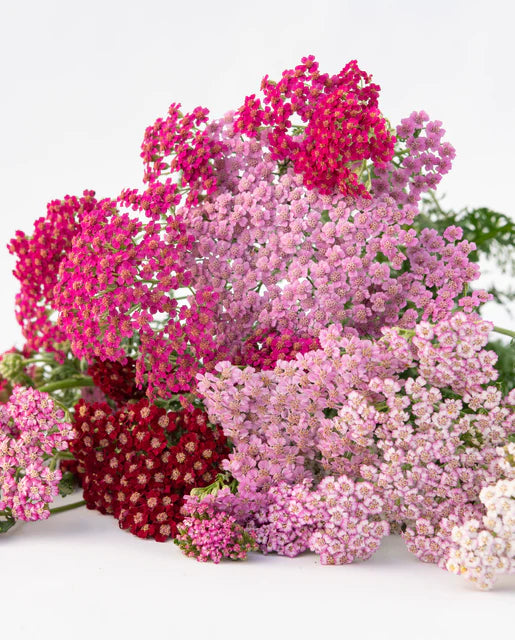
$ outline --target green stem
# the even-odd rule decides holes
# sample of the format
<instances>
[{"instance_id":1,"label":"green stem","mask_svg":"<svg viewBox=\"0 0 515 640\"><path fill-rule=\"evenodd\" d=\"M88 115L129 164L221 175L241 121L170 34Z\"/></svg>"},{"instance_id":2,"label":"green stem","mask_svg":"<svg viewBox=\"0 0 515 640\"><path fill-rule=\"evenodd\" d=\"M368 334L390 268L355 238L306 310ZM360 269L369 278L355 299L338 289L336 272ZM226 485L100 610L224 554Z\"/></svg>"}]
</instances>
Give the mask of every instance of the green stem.
<instances>
[{"instance_id":1,"label":"green stem","mask_svg":"<svg viewBox=\"0 0 515 640\"><path fill-rule=\"evenodd\" d=\"M57 453L56 457L60 460L75 460L75 456L71 453L67 451L61 451Z\"/></svg>"},{"instance_id":2,"label":"green stem","mask_svg":"<svg viewBox=\"0 0 515 640\"><path fill-rule=\"evenodd\" d=\"M502 328L503 327L494 326L493 329L494 332L515 338L515 331L510 330Z\"/></svg>"},{"instance_id":3,"label":"green stem","mask_svg":"<svg viewBox=\"0 0 515 640\"><path fill-rule=\"evenodd\" d=\"M55 363L55 359L53 356L49 355L38 354L37 356L24 360L24 367L31 364L51 364Z\"/></svg>"},{"instance_id":4,"label":"green stem","mask_svg":"<svg viewBox=\"0 0 515 640\"><path fill-rule=\"evenodd\" d=\"M446 214L441 207L441 206L433 190L429 190L428 192L430 197L432 200L438 211L441 215L445 216Z\"/></svg>"},{"instance_id":5,"label":"green stem","mask_svg":"<svg viewBox=\"0 0 515 640\"><path fill-rule=\"evenodd\" d=\"M50 509L50 514L55 514L63 512L77 508L86 505L86 501L82 500L77 502Z\"/></svg>"},{"instance_id":6,"label":"green stem","mask_svg":"<svg viewBox=\"0 0 515 640\"><path fill-rule=\"evenodd\" d=\"M38 388L39 391L44 392L49 392L80 387L85 387L94 386L94 383L91 377L87 376L73 378L52 382L45 384Z\"/></svg>"}]
</instances>

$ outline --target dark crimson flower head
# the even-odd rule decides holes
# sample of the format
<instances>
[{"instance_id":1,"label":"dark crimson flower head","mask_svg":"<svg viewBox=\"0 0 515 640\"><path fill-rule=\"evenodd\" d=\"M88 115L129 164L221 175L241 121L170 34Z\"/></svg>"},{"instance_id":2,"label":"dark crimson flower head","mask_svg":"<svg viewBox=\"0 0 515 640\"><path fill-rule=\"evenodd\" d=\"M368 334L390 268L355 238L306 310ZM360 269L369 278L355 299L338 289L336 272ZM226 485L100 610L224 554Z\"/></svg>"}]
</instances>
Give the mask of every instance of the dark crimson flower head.
<instances>
[{"instance_id":1,"label":"dark crimson flower head","mask_svg":"<svg viewBox=\"0 0 515 640\"><path fill-rule=\"evenodd\" d=\"M209 484L220 469L220 463L228 453L227 445L219 430L208 425L206 414L198 409L192 411L168 412L142 399L136 402L126 403L115 411L105 403L87 403L81 399L75 409L75 425L78 436L69 446L77 460L77 472L80 478L88 508L112 514L118 519L120 526L141 537L151 537L162 542L175 534L177 524L181 519L182 496L194 487Z\"/></svg>"}]
</instances>

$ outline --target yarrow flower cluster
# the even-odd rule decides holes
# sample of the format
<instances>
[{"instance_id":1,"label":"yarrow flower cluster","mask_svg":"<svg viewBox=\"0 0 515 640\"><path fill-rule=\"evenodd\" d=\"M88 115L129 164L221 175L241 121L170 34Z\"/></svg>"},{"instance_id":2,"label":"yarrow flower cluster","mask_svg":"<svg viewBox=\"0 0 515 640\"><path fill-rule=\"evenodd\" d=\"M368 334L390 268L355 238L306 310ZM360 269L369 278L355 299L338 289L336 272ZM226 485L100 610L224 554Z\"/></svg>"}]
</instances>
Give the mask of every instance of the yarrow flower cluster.
<instances>
[{"instance_id":1,"label":"yarrow flower cluster","mask_svg":"<svg viewBox=\"0 0 515 640\"><path fill-rule=\"evenodd\" d=\"M109 514L134 535L163 541L175 536L180 549L201 561L244 558L251 550L292 556L310 550L325 564L344 564L370 557L388 533L400 534L416 557L464 575L486 589L500 572L513 572L513 451L515 398L488 343L493 326L477 313L492 295L469 287L479 276L476 244L457 226L425 228L421 213L456 156L440 122L417 110L393 127L379 109L379 86L352 60L336 75L323 74L311 55L276 81L264 77L260 97L249 95L240 107L213 121L203 106L185 114L176 103L145 132L142 148L143 187L98 200L93 191L49 203L46 217L37 220L31 237L19 231L9 247L16 258L15 274L21 283L16 312L27 344L0 358L1 392L9 399L0 412L0 532L16 520L47 517L64 468L79 479L87 507ZM49 391L72 417L71 426L45 393Z\"/></svg>"},{"instance_id":2,"label":"yarrow flower cluster","mask_svg":"<svg viewBox=\"0 0 515 640\"><path fill-rule=\"evenodd\" d=\"M236 520L233 516L221 512L215 513L214 509L208 504L195 504L191 502L184 509L188 515L178 527L178 534L174 541L185 554L202 562L210 560L218 564L222 558L236 559L245 559L248 552L255 550L256 545L253 539Z\"/></svg>"},{"instance_id":3,"label":"yarrow flower cluster","mask_svg":"<svg viewBox=\"0 0 515 640\"><path fill-rule=\"evenodd\" d=\"M352 61L337 75L320 74L314 56L307 56L295 69L284 71L281 80L276 83L265 77L261 85L264 95L264 108L254 95L247 97L236 122L236 129L252 136L263 126L269 130L269 140L273 158L282 161L292 161L295 172L303 176L304 182L308 188L317 187L322 194L332 194L336 189L345 194L368 196L367 192L353 169L364 160L371 159L380 165L392 159L395 140L378 108L379 86L370 82L370 76L359 69L356 61ZM296 115L306 126L303 132L297 135L292 119Z\"/></svg>"},{"instance_id":4,"label":"yarrow flower cluster","mask_svg":"<svg viewBox=\"0 0 515 640\"><path fill-rule=\"evenodd\" d=\"M460 527L453 528L452 533L453 546L447 562L447 570L462 576L483 590L490 589L500 573L515 573L515 445L512 441L503 449L498 450L500 454L504 454L502 467L505 477L491 486L484 487L478 495L487 512L481 521L473 518Z\"/></svg>"},{"instance_id":5,"label":"yarrow flower cluster","mask_svg":"<svg viewBox=\"0 0 515 640\"><path fill-rule=\"evenodd\" d=\"M433 327L423 323L411 331L385 329L383 338L375 343L329 330L320 333L321 349L297 356L294 362L280 362L269 372L222 363L215 368L218 375L204 374L199 384L211 418L221 423L234 448L224 464L244 492L268 491L282 482L294 484L306 479L313 483L328 475L349 476L371 483L379 493L382 513L388 523L402 532L410 550L423 560L446 565L452 527L477 511L477 498L482 487L496 479L500 472L496 450L515 430L514 413L504 406L501 391L487 384L497 377L492 352L484 350L490 326L479 318L456 312L450 321L442 321ZM412 369L427 376L405 377ZM436 542L437 536L447 534L447 541Z\"/></svg>"},{"instance_id":6,"label":"yarrow flower cluster","mask_svg":"<svg viewBox=\"0 0 515 640\"><path fill-rule=\"evenodd\" d=\"M120 526L143 538L151 537L161 542L176 534L176 523L181 519L182 496L199 484L209 484L214 478L221 460L227 452L225 441L218 429L208 425L206 415L198 409L192 412L166 412L143 399L135 403L127 403L115 412L105 403L88 404L81 400L75 409L75 422L78 438L71 443L70 448L77 461L77 469L88 508L111 514L118 520Z\"/></svg>"},{"instance_id":7,"label":"yarrow flower cluster","mask_svg":"<svg viewBox=\"0 0 515 640\"><path fill-rule=\"evenodd\" d=\"M213 166L222 154L223 145L208 134L208 110L198 106L192 113L182 114L180 110L180 104L172 104L165 119L159 119L146 130L141 155L145 164L145 181L152 184L164 173L176 174L180 176L176 185L168 182L170 193L170 204L180 200L179 189L189 188L186 204L196 204L202 193L209 195L217 189L216 176Z\"/></svg>"},{"instance_id":8,"label":"yarrow flower cluster","mask_svg":"<svg viewBox=\"0 0 515 640\"><path fill-rule=\"evenodd\" d=\"M360 560L366 560L378 549L381 539L390 532L389 523L382 518L383 502L376 488L368 481L355 482L343 474L337 478L327 477L317 487L318 527L309 540L309 548L320 556L321 564L345 564Z\"/></svg>"},{"instance_id":9,"label":"yarrow flower cluster","mask_svg":"<svg viewBox=\"0 0 515 640\"><path fill-rule=\"evenodd\" d=\"M398 203L404 205L417 204L422 194L429 189L435 189L443 177L451 168L455 153L454 148L447 141L441 142L445 132L440 121L431 121L426 112L414 112L407 118L403 119L396 129L396 136L400 147L396 160L392 160L383 166L374 169L374 177L371 181L373 190L376 195L389 195ZM449 230L447 236L462 230Z\"/></svg>"},{"instance_id":10,"label":"yarrow flower cluster","mask_svg":"<svg viewBox=\"0 0 515 640\"><path fill-rule=\"evenodd\" d=\"M124 365L116 361L96 361L88 367L88 373L91 377L94 383L95 387L112 400L117 403L122 405L132 399L137 399L143 395L142 391L137 387L135 378L136 374L135 367L135 361L129 357Z\"/></svg>"},{"instance_id":11,"label":"yarrow flower cluster","mask_svg":"<svg viewBox=\"0 0 515 640\"><path fill-rule=\"evenodd\" d=\"M49 395L33 389L18 386L14 388L8 402L0 406L0 513L9 523L18 520L31 521L49 518L49 505L57 497L62 474L57 465L60 452L66 451L75 434L70 423L64 422L64 412L56 406Z\"/></svg>"},{"instance_id":12,"label":"yarrow flower cluster","mask_svg":"<svg viewBox=\"0 0 515 640\"><path fill-rule=\"evenodd\" d=\"M245 341L242 346L241 355L235 356L234 361L235 364L243 363L260 370L268 370L274 368L278 360L289 361L294 359L298 353L303 354L321 347L319 340L308 335L304 336L296 336L293 332L286 330L280 333L275 330L260 330Z\"/></svg>"},{"instance_id":13,"label":"yarrow flower cluster","mask_svg":"<svg viewBox=\"0 0 515 640\"><path fill-rule=\"evenodd\" d=\"M59 351L61 343L67 339L56 324L51 312L55 312L54 289L57 282L60 263L70 249L72 240L80 228L83 217L95 207L96 201L94 191L85 191L82 197L67 196L62 200L54 200L48 204L46 217L41 217L35 222L33 235L29 238L23 231L18 231L8 246L9 252L17 256L17 261L14 274L22 286L16 296L16 317L26 341L25 349L30 351L42 348L48 351Z\"/></svg>"},{"instance_id":14,"label":"yarrow flower cluster","mask_svg":"<svg viewBox=\"0 0 515 640\"><path fill-rule=\"evenodd\" d=\"M309 549L319 555L322 564L344 564L369 558L379 546L381 538L389 533L389 524L380 518L383 502L370 482L355 483L344 474L339 478L326 477L315 489L310 481L306 480L293 485L282 483L273 486L264 494L239 492L235 496L226 488L212 494L188 497L185 512L206 513L213 531L217 529L217 522L238 524L240 528L255 540L262 553L273 553L293 557ZM183 526L192 538L192 522L185 520Z\"/></svg>"}]
</instances>

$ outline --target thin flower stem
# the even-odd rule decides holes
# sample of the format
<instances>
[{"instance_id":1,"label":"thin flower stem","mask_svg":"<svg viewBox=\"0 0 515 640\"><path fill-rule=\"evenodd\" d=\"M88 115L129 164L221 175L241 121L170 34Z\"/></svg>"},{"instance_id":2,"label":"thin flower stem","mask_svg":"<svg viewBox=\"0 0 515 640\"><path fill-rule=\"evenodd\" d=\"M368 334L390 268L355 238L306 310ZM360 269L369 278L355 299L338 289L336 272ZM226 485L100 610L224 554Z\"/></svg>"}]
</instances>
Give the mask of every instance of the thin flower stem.
<instances>
[{"instance_id":1,"label":"thin flower stem","mask_svg":"<svg viewBox=\"0 0 515 640\"><path fill-rule=\"evenodd\" d=\"M91 377L85 376L73 378L52 382L45 384L38 388L39 391L44 392L50 392L72 388L94 386L94 383Z\"/></svg>"},{"instance_id":2,"label":"thin flower stem","mask_svg":"<svg viewBox=\"0 0 515 640\"><path fill-rule=\"evenodd\" d=\"M494 332L515 338L515 331L510 330L502 328L503 327L494 326L493 329Z\"/></svg>"},{"instance_id":3,"label":"thin flower stem","mask_svg":"<svg viewBox=\"0 0 515 640\"><path fill-rule=\"evenodd\" d=\"M442 208L433 190L429 190L428 192L430 197L432 200L437 209L440 214L445 215L445 213Z\"/></svg>"},{"instance_id":4,"label":"thin flower stem","mask_svg":"<svg viewBox=\"0 0 515 640\"><path fill-rule=\"evenodd\" d=\"M62 506L53 508L49 510L52 515L70 510L81 507L86 505L86 500L82 500L77 502Z\"/></svg>"}]
</instances>

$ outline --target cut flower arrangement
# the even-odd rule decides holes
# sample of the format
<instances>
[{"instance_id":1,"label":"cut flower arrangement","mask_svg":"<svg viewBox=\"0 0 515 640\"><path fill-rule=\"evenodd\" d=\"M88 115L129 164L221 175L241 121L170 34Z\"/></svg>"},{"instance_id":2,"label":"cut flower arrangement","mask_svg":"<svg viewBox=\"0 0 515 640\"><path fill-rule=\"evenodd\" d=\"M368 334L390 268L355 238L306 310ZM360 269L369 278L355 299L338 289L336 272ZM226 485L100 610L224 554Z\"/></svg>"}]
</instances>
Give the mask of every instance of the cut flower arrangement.
<instances>
[{"instance_id":1,"label":"cut flower arrangement","mask_svg":"<svg viewBox=\"0 0 515 640\"><path fill-rule=\"evenodd\" d=\"M490 343L493 330L515 338L513 331L496 327L479 315L479 306L500 294L469 288L479 276L478 255L487 245L470 240L472 213L462 227L457 216L445 215L434 191L456 155L440 122L415 111L394 128L378 108L379 88L353 60L336 75L323 74L311 55L276 81L264 77L260 92L217 121L202 107L185 114L178 103L146 130L142 146L143 188L125 190L115 198L97 199L93 190L51 202L30 236L19 230L9 245L20 287L15 306L25 345L1 356L2 402L0 406L0 532L5 532L19 520L34 521L81 504L117 518L120 527L140 537L174 541L188 555L200 560L244 559L251 550L293 556L309 550L324 564L343 564L370 558L387 534L399 534L416 557L463 576L482 589L490 588L500 573L515 573L515 434L513 377ZM52 509L55 496L72 494L79 486L84 500ZM506 245L507 223L491 236ZM501 216L483 209L481 226Z\"/></svg>"}]
</instances>

